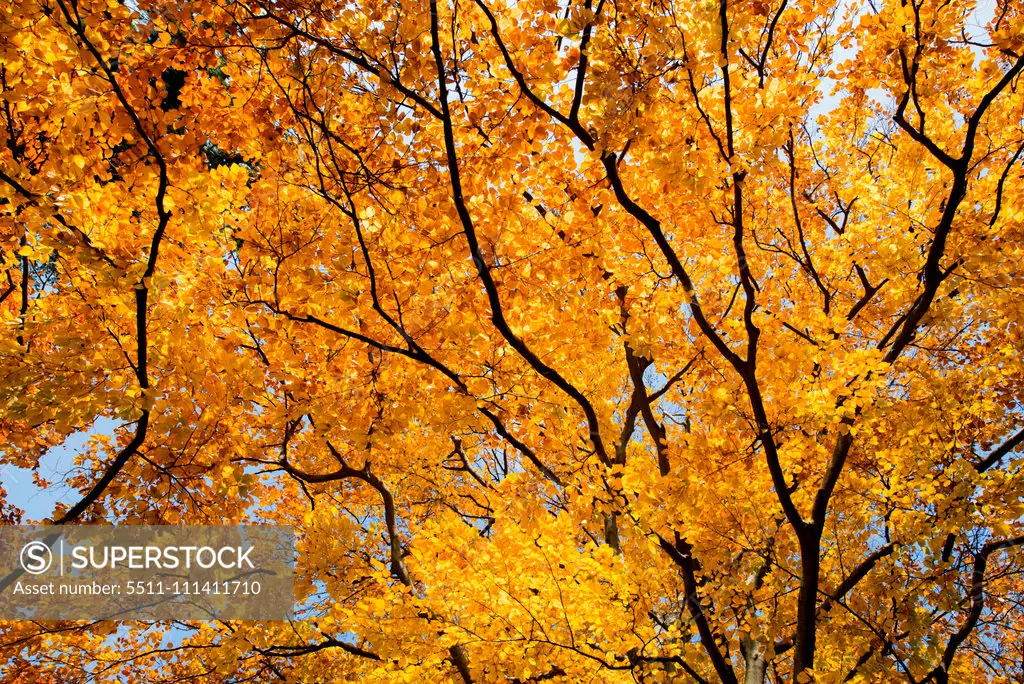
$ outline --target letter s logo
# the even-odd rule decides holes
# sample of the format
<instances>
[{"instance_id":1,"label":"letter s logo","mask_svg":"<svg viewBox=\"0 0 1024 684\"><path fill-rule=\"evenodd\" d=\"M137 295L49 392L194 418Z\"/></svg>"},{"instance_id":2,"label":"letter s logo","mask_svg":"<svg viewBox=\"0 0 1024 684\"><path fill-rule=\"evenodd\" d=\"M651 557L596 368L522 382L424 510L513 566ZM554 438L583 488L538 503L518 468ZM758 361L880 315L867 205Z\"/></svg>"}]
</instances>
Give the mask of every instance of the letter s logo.
<instances>
[{"instance_id":1,"label":"letter s logo","mask_svg":"<svg viewBox=\"0 0 1024 684\"><path fill-rule=\"evenodd\" d=\"M50 567L52 563L52 553L50 548L43 541L32 541L25 545L22 549L20 556L21 567L27 572L31 574L36 575L46 572Z\"/></svg>"}]
</instances>

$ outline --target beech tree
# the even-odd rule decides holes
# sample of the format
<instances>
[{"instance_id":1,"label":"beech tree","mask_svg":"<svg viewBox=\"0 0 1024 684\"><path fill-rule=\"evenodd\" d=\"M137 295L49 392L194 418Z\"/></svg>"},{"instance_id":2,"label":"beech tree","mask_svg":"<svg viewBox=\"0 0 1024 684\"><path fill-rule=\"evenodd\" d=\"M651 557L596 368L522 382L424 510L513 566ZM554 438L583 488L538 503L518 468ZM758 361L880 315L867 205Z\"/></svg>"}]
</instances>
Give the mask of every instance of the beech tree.
<instances>
[{"instance_id":1,"label":"beech tree","mask_svg":"<svg viewBox=\"0 0 1024 684\"><path fill-rule=\"evenodd\" d=\"M284 0L15 0L3 3L0 25L0 317L0 460L47 478L39 459L75 434L88 434L50 523L294 525L298 535L297 614L291 622L4 622L0 653L7 681L896 682L1019 682L1024 651L1024 364L1024 6L1012 0L717 1ZM23 519L2 492L6 524Z\"/></svg>"}]
</instances>

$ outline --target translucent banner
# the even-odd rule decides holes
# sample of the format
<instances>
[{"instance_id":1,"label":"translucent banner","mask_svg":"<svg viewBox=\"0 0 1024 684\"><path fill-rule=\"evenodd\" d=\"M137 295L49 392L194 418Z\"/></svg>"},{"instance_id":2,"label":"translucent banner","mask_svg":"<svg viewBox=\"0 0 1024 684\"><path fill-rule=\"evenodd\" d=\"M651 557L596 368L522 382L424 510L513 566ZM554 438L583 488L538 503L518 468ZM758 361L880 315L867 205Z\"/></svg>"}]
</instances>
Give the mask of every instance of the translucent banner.
<instances>
[{"instance_id":1,"label":"translucent banner","mask_svg":"<svg viewBox=\"0 0 1024 684\"><path fill-rule=\"evenodd\" d=\"M161 620L182 619L271 620L288 619L294 606L293 581L296 554L293 528L278 526L6 526L0 527L0 619L62 620L133 619Z\"/></svg>"}]
</instances>

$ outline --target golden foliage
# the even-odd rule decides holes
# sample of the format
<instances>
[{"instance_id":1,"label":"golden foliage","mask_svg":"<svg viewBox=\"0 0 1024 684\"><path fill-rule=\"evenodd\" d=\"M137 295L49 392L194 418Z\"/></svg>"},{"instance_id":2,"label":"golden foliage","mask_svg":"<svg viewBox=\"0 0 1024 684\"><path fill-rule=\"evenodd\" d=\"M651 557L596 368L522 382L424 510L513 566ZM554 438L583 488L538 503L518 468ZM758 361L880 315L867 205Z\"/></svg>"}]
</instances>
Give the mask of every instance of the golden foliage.
<instances>
[{"instance_id":1,"label":"golden foliage","mask_svg":"<svg viewBox=\"0 0 1024 684\"><path fill-rule=\"evenodd\" d=\"M185 524L294 524L299 536L298 619L287 623L4 623L0 651L10 681L725 681L1008 681L1019 676L1022 653L1024 317L1024 6L1010 0L843 3L740 0L713 2L428 2L14 0L0 9L0 290L0 454L3 464L38 470L42 454L80 432L90 435L67 482L81 497L58 506L53 521ZM94 428L103 419L121 425L112 436Z\"/></svg>"}]
</instances>

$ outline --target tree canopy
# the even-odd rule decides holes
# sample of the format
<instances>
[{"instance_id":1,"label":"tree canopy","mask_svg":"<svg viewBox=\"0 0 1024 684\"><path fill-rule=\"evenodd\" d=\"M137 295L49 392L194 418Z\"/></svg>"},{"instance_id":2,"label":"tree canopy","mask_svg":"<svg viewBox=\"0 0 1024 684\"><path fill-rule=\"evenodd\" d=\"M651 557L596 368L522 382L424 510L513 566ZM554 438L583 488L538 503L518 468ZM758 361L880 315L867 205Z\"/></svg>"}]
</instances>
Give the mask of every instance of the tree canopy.
<instances>
[{"instance_id":1,"label":"tree canopy","mask_svg":"<svg viewBox=\"0 0 1024 684\"><path fill-rule=\"evenodd\" d=\"M0 463L36 470L46 451L86 433L53 523L294 525L298 535L297 619L286 622L5 622L0 629L0 661L8 681L764 682L1010 682L1024 676L1024 326L1024 5L1012 0L726 0L699 2L608 0L318 0L7 0L0 10ZM3 496L5 523L24 518Z\"/></svg>"}]
</instances>

